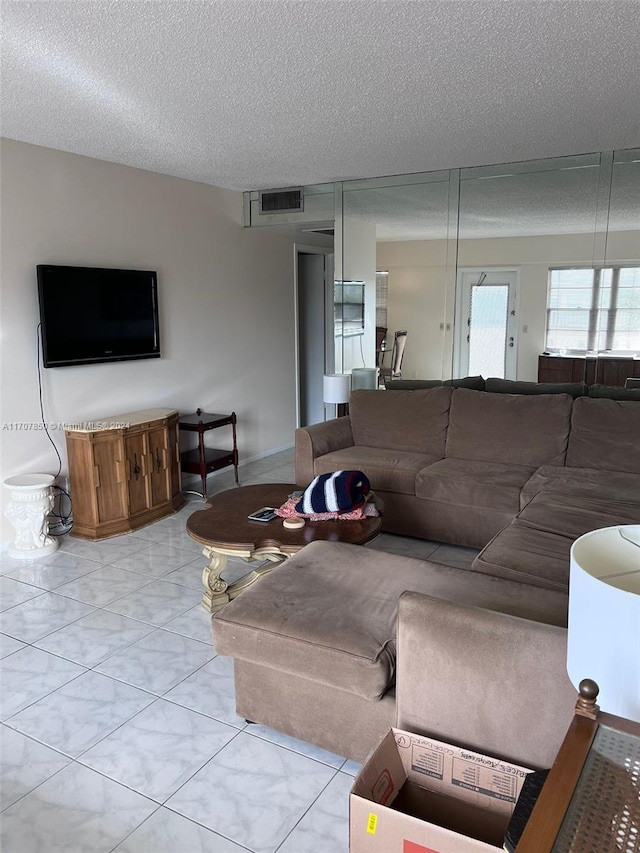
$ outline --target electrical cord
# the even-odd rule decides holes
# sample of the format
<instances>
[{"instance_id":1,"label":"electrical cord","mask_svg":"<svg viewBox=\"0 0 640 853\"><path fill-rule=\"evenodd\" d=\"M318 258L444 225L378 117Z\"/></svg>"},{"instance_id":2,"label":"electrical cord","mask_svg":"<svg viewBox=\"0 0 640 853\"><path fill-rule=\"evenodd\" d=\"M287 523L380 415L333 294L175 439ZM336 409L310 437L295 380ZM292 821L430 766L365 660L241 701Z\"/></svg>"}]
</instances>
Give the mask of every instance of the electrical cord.
<instances>
[{"instance_id":1,"label":"electrical cord","mask_svg":"<svg viewBox=\"0 0 640 853\"><path fill-rule=\"evenodd\" d=\"M37 327L37 370L38 378L39 400L41 420L45 432L49 441L53 447L58 459L59 466L55 478L57 479L60 475L62 467L62 461L59 451L50 434L48 428L45 418L43 403L42 389L41 370L41 322Z\"/></svg>"},{"instance_id":2,"label":"electrical cord","mask_svg":"<svg viewBox=\"0 0 640 853\"><path fill-rule=\"evenodd\" d=\"M73 523L72 504L71 496L65 489L58 485L53 485L54 499L58 498L58 511L53 510L48 514L59 520L50 525L49 533L53 536L61 536L70 531ZM49 432L44 411L42 387L41 364L41 323L39 323L36 330L37 344L37 368L40 412L44 431L56 454L58 461L58 470L55 476L55 480L60 476L62 468L62 461L60 453ZM66 514L62 512L62 502L65 496L69 503L69 510ZM65 528L58 532L54 532L53 528Z\"/></svg>"}]
</instances>

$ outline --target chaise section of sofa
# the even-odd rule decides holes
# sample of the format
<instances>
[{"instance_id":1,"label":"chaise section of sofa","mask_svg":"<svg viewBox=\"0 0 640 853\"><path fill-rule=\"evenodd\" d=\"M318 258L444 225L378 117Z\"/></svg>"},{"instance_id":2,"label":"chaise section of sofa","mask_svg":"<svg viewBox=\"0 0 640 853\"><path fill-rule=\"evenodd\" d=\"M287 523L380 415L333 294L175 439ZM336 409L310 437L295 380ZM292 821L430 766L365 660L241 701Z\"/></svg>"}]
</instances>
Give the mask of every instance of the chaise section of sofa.
<instances>
[{"instance_id":1,"label":"chaise section of sofa","mask_svg":"<svg viewBox=\"0 0 640 853\"><path fill-rule=\"evenodd\" d=\"M568 590L570 548L575 539L592 530L604 527L640 523L640 405L636 402L582 397L574 402L566 461L567 465L544 465L538 468L523 488L520 496L521 510L505 529L499 532L474 561L473 570L556 590Z\"/></svg>"},{"instance_id":2,"label":"chaise section of sofa","mask_svg":"<svg viewBox=\"0 0 640 853\"><path fill-rule=\"evenodd\" d=\"M217 652L234 657L237 712L244 717L360 761L395 720L396 645L398 601L405 590L413 590L442 600L457 601L539 623L564 627L567 619L567 596L563 593L528 587L522 584L410 558L341 543L313 542L218 612L212 618L213 639ZM424 672L426 690L431 673ZM487 661L487 678L493 666Z\"/></svg>"}]
</instances>

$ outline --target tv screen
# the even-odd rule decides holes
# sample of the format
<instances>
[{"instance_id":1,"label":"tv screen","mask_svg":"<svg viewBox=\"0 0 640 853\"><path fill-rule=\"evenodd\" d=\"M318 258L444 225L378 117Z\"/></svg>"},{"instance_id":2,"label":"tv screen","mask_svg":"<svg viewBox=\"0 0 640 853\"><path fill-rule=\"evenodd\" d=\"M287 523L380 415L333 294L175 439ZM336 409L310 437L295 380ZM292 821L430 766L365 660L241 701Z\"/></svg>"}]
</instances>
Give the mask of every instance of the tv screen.
<instances>
[{"instance_id":1,"label":"tv screen","mask_svg":"<svg viewBox=\"0 0 640 853\"><path fill-rule=\"evenodd\" d=\"M50 265L37 265L37 271L44 367L51 367L160 357L156 271L94 268Z\"/></svg>"}]
</instances>

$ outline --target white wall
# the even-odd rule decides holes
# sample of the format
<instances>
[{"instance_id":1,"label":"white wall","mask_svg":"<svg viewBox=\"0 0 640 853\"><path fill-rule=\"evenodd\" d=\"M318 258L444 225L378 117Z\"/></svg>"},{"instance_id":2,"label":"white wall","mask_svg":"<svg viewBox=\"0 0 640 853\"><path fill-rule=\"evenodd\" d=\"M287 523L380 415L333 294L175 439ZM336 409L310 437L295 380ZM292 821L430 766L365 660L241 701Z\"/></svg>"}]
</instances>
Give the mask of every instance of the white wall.
<instances>
[{"instance_id":1,"label":"white wall","mask_svg":"<svg viewBox=\"0 0 640 853\"><path fill-rule=\"evenodd\" d=\"M453 331L439 328L449 321L447 307L451 300L455 281L455 268L447 266L447 245L445 240L377 243L377 269L389 271L387 323L388 327L387 344L392 345L394 331L406 329L408 333L402 368L403 379L420 378L449 378L451 374L451 358L450 345ZM384 364L390 366L390 357L386 356Z\"/></svg>"},{"instance_id":2,"label":"white wall","mask_svg":"<svg viewBox=\"0 0 640 853\"><path fill-rule=\"evenodd\" d=\"M452 266L446 257L446 241L410 241L377 244L377 269L389 269L389 329L409 328L403 367L403 378L448 378L451 374L451 358L452 332L446 328L447 323L453 328L454 289L451 274ZM544 348L548 275L549 267L573 264L588 264L601 262L603 258L594 257L594 238L592 234L459 240L457 262L459 267L512 267L521 270L517 379L536 382L538 357ZM607 238L606 263L623 263L638 262L639 235L637 231L610 233ZM445 330L439 329L444 321Z\"/></svg>"},{"instance_id":3,"label":"white wall","mask_svg":"<svg viewBox=\"0 0 640 853\"><path fill-rule=\"evenodd\" d=\"M213 412L237 411L240 461L292 445L295 421L293 238L241 227L241 193L3 139L0 150L2 175L1 344L1 422L39 423L36 328L39 321L35 269L37 263L154 269L158 274L162 359L42 370L44 407L47 422L79 422L151 407L170 407L186 413L198 407ZM56 472L59 463L43 431L0 430L1 478L24 472ZM53 435L67 469L64 435L57 430ZM220 444L224 433L211 433Z\"/></svg>"},{"instance_id":4,"label":"white wall","mask_svg":"<svg viewBox=\"0 0 640 853\"><path fill-rule=\"evenodd\" d=\"M375 279L376 269L376 223L354 217L342 216L341 227L336 227L335 248L336 279L359 281L365 281L365 329L363 334L344 337L335 339L336 353L336 372L348 373L355 367L375 367L375 313L376 291Z\"/></svg>"}]
</instances>

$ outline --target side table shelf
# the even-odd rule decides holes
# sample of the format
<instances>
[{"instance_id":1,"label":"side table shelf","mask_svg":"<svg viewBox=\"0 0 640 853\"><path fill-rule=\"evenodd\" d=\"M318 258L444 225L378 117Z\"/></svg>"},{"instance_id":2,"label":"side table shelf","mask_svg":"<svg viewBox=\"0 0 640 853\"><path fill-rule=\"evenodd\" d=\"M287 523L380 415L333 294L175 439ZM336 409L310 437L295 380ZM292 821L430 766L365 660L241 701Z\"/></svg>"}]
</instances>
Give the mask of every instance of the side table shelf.
<instances>
[{"instance_id":1,"label":"side table shelf","mask_svg":"<svg viewBox=\"0 0 640 853\"><path fill-rule=\"evenodd\" d=\"M182 451L180 455L181 469L184 473L198 474L201 478L203 498L207 498L206 478L209 473L233 465L236 485L238 485L238 455L236 433L236 413L222 414L206 413L198 408L194 414L180 415L178 426L180 430L198 433L198 448ZM228 425L232 426L232 437L233 445L231 450L216 449L205 446L204 441L205 432Z\"/></svg>"}]
</instances>

